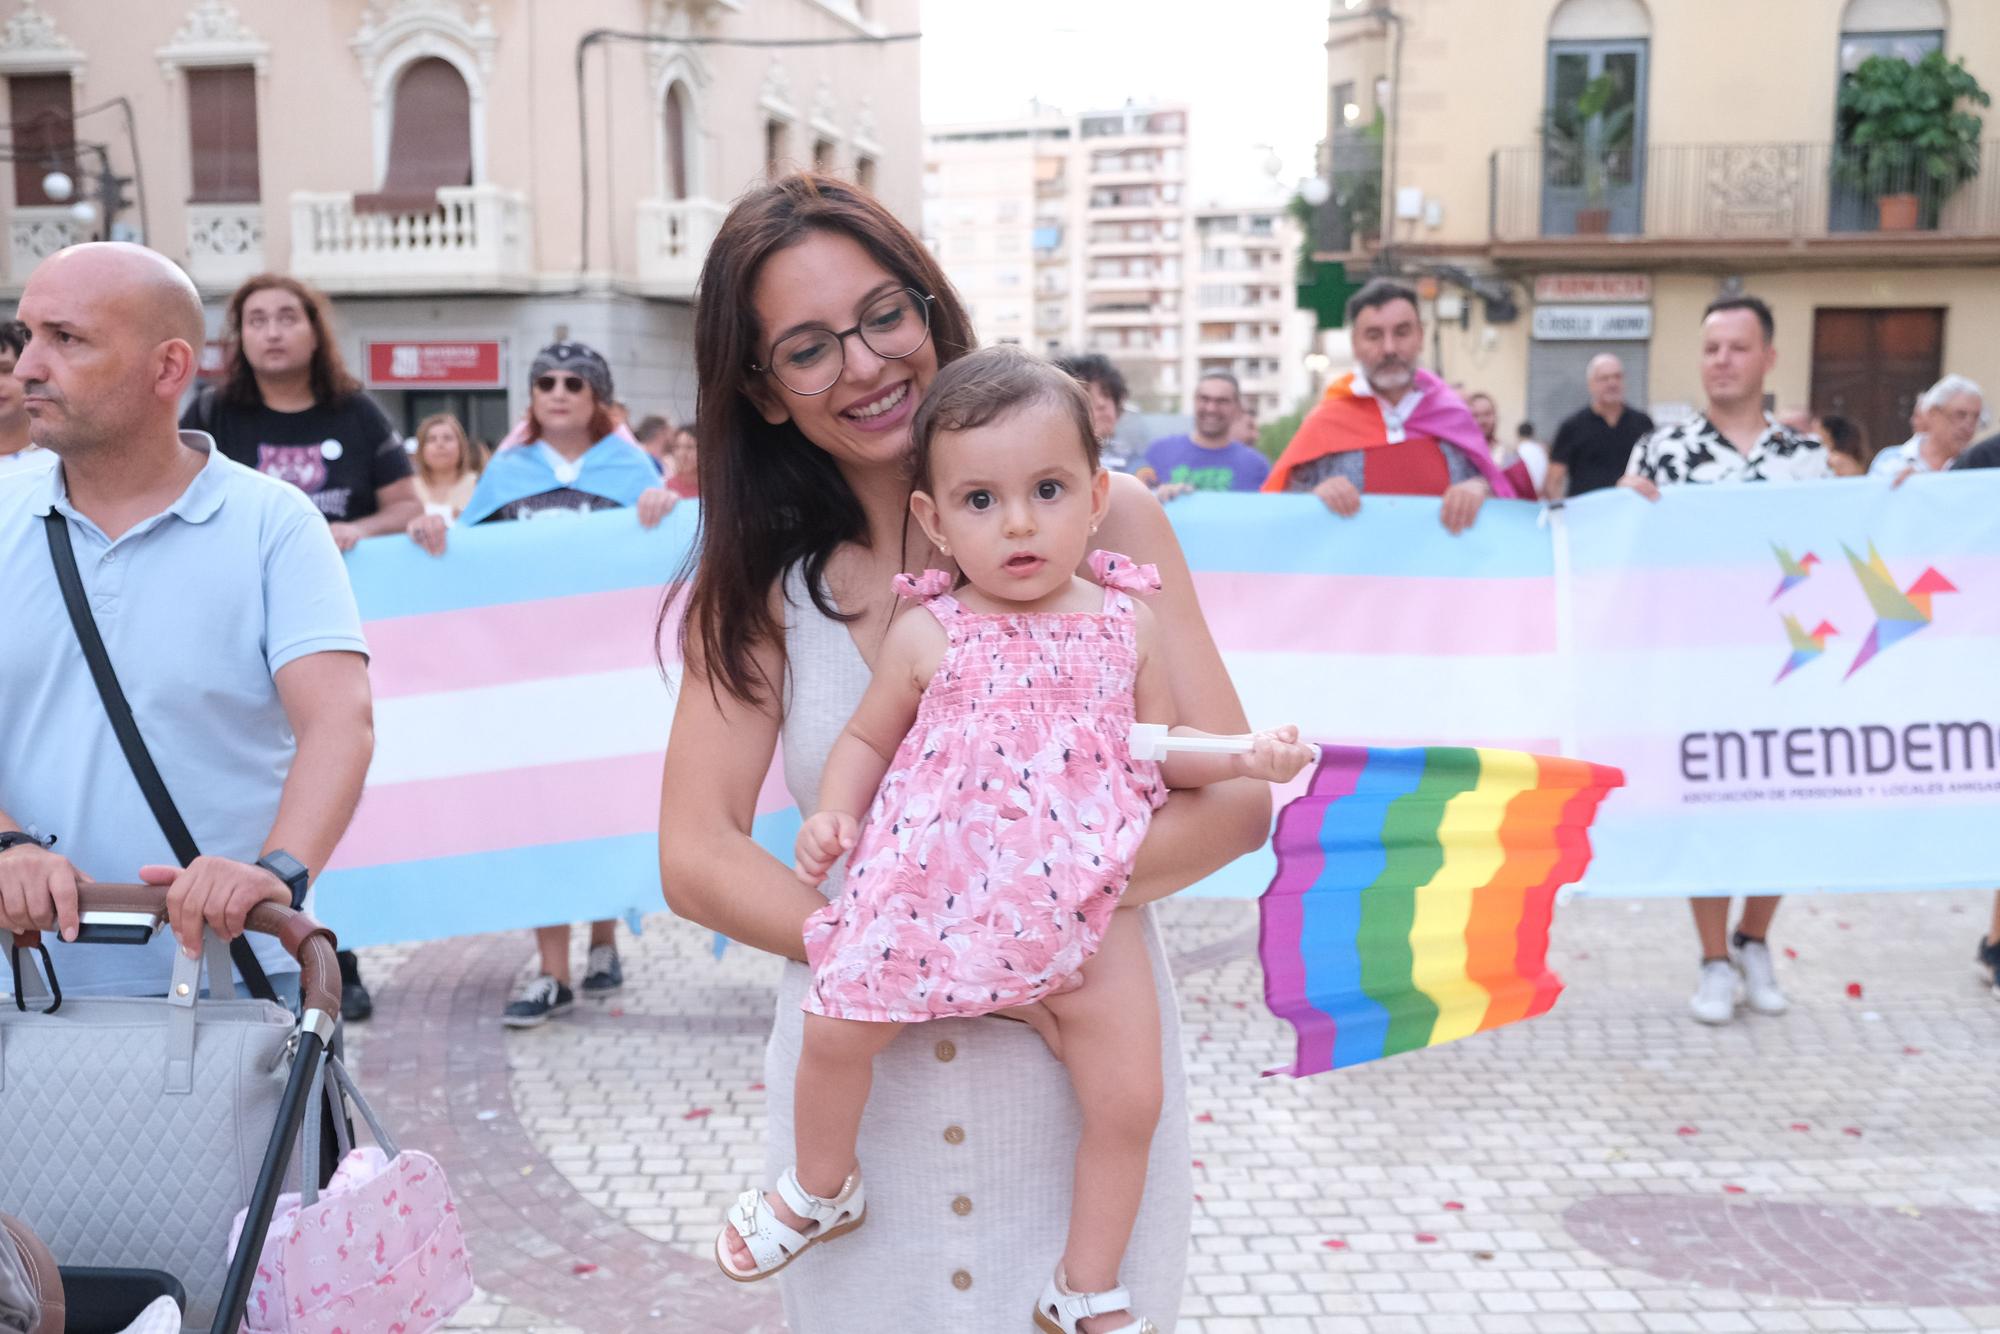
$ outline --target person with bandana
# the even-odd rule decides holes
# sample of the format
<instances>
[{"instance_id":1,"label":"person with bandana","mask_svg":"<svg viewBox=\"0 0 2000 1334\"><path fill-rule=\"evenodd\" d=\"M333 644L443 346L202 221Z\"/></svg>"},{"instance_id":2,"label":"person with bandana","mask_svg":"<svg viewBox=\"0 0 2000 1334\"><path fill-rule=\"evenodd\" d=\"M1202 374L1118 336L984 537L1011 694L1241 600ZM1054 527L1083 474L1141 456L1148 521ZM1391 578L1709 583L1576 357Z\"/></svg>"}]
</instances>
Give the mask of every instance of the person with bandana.
<instances>
[{"instance_id":1,"label":"person with bandana","mask_svg":"<svg viewBox=\"0 0 2000 1334\"><path fill-rule=\"evenodd\" d=\"M489 463L457 523L466 525L517 520L555 521L555 517L615 508L636 508L641 525L655 527L679 499L665 487L651 457L616 426L607 407L613 400L612 372L602 354L583 343L563 341L539 351L530 369L531 395L524 444L501 449ZM502 1022L514 1028L536 1027L574 1007L575 992L571 988L570 926L566 923L536 929L540 970L504 1009ZM622 987L622 969L615 943L615 920L593 921L581 991L588 997L603 997ZM409 536L434 556L444 554L451 520L428 513L408 524Z\"/></svg>"}]
</instances>

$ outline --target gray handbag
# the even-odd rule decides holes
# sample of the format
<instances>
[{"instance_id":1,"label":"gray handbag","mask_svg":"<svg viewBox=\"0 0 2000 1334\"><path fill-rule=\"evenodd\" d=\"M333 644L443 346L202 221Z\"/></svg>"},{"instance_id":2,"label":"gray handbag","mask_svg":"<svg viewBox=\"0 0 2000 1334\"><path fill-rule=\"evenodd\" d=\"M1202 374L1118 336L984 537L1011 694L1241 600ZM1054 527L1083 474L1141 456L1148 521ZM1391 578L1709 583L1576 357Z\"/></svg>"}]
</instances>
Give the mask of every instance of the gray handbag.
<instances>
[{"instance_id":1,"label":"gray handbag","mask_svg":"<svg viewBox=\"0 0 2000 1334\"><path fill-rule=\"evenodd\" d=\"M234 999L229 952L218 938L208 935L205 962L224 1000L198 997L201 963L177 954L165 998L65 998L50 1014L33 1005L41 983L31 964L18 969L19 1002L0 1009L0 1213L14 1214L41 1236L62 1264L164 1270L186 1285L188 1328L206 1327L222 1294L232 1219L250 1203L288 1077L288 1044L298 1023L284 1007L268 1001Z\"/></svg>"}]
</instances>

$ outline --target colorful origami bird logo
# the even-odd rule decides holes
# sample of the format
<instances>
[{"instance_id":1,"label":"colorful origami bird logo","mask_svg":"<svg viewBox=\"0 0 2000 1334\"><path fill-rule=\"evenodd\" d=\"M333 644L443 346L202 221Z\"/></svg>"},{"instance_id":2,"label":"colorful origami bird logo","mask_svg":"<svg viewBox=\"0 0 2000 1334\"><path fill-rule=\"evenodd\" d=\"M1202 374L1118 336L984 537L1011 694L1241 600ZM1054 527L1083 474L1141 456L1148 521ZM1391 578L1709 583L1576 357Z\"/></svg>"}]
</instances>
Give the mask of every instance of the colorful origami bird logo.
<instances>
[{"instance_id":1,"label":"colorful origami bird logo","mask_svg":"<svg viewBox=\"0 0 2000 1334\"><path fill-rule=\"evenodd\" d=\"M1779 585L1770 598L1772 603L1791 589L1808 578L1813 567L1823 562L1811 551L1795 562L1788 549L1773 543L1772 549L1780 564L1783 576Z\"/></svg>"},{"instance_id":2,"label":"colorful origami bird logo","mask_svg":"<svg viewBox=\"0 0 2000 1334\"><path fill-rule=\"evenodd\" d=\"M1955 585L1933 567L1927 567L1908 589L1899 592L1888 569L1871 541L1866 562L1843 545L1844 550L1876 616L1876 622L1843 679L1849 678L1880 652L1932 623L1932 594L1957 592Z\"/></svg>"},{"instance_id":3,"label":"colorful origami bird logo","mask_svg":"<svg viewBox=\"0 0 2000 1334\"><path fill-rule=\"evenodd\" d=\"M1823 620L1809 633L1803 630L1799 621L1793 614L1783 614L1783 620L1792 651L1775 679L1774 684L1825 652L1827 638L1838 633L1834 626Z\"/></svg>"}]
</instances>

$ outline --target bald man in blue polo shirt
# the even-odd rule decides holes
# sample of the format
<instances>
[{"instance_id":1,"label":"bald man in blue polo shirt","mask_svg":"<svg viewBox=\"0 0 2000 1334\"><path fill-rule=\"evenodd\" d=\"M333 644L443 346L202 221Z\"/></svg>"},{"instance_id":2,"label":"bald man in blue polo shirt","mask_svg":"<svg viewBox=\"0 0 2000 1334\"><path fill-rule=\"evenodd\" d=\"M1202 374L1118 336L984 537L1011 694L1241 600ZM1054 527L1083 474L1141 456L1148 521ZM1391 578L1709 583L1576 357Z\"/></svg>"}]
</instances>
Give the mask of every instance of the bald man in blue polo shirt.
<instances>
[{"instance_id":1,"label":"bald man in blue polo shirt","mask_svg":"<svg viewBox=\"0 0 2000 1334\"><path fill-rule=\"evenodd\" d=\"M290 903L288 884L259 860L286 866L282 852L314 876L325 866L357 803L372 751L372 706L358 614L333 538L305 493L226 459L203 433L177 431L177 406L194 373L205 330L197 290L173 264L144 247L97 242L62 250L35 268L18 307L33 336L16 365L35 442L58 456L56 469L0 480L0 587L7 590L0 646L0 931L37 929L74 937L78 878L166 884L172 933L145 947L52 945L56 972L68 994L159 994L167 988L173 944L196 954L202 925L233 938L257 902ZM68 619L44 529L46 514L62 515L94 617L144 740L203 856L180 868L125 761ZM281 996L297 967L267 938L255 947Z\"/></svg>"}]
</instances>

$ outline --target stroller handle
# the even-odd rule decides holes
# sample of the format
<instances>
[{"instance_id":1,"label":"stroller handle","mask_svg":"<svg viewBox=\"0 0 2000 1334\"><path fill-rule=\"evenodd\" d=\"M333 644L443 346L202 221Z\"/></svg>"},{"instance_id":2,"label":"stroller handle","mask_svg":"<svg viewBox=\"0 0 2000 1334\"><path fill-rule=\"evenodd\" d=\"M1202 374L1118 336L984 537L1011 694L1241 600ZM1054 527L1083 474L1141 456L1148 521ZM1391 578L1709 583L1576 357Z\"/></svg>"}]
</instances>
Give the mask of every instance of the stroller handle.
<instances>
[{"instance_id":1,"label":"stroller handle","mask_svg":"<svg viewBox=\"0 0 2000 1334\"><path fill-rule=\"evenodd\" d=\"M302 1013L317 1010L331 1017L340 1014L340 984L334 932L304 913L283 905L265 902L252 909L246 923L247 930L274 937L301 967ZM97 883L78 886L79 913L141 913L165 918L167 889L163 886Z\"/></svg>"}]
</instances>

